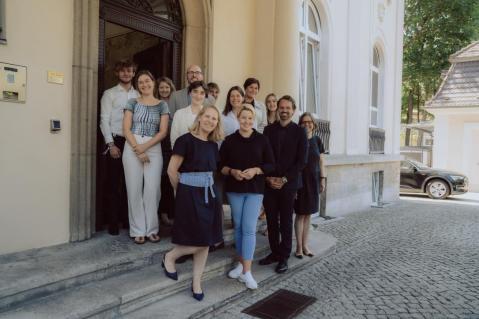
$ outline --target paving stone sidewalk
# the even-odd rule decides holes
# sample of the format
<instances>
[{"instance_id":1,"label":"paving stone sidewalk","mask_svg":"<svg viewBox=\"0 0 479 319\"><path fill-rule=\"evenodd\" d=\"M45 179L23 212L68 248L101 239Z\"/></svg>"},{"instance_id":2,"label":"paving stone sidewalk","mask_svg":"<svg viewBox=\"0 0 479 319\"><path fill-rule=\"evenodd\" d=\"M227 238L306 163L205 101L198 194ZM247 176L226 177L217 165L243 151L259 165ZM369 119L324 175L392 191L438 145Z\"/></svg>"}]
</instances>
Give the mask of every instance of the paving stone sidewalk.
<instances>
[{"instance_id":1,"label":"paving stone sidewalk","mask_svg":"<svg viewBox=\"0 0 479 319\"><path fill-rule=\"evenodd\" d=\"M315 297L319 299L296 318L479 318L479 206L458 204L449 201L408 200L400 201L383 209L371 209L364 212L353 214L335 222L319 225L320 229L338 238L337 253L319 261L308 269L304 269L294 274L286 275L283 280L250 293L247 297L204 317L227 318L251 318L240 311L280 288L288 289Z\"/></svg>"}]
</instances>

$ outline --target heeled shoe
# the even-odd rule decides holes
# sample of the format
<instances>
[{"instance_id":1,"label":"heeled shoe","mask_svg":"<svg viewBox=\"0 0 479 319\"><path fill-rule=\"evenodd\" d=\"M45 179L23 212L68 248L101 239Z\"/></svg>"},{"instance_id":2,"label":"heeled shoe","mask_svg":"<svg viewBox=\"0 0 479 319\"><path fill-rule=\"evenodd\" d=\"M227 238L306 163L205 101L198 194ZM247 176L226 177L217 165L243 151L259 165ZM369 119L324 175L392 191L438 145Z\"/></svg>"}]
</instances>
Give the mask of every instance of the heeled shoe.
<instances>
[{"instance_id":1,"label":"heeled shoe","mask_svg":"<svg viewBox=\"0 0 479 319\"><path fill-rule=\"evenodd\" d=\"M193 285L191 288L192 293L192 297L198 301L202 301L203 300L205 295L204 292L199 293L195 293L193 289Z\"/></svg>"},{"instance_id":2,"label":"heeled shoe","mask_svg":"<svg viewBox=\"0 0 479 319\"><path fill-rule=\"evenodd\" d=\"M165 265L165 260L166 252L163 256L162 264L161 265L163 269L164 267L164 272L167 277L173 280L177 281L178 279L178 274L175 270L175 272L168 272Z\"/></svg>"}]
</instances>

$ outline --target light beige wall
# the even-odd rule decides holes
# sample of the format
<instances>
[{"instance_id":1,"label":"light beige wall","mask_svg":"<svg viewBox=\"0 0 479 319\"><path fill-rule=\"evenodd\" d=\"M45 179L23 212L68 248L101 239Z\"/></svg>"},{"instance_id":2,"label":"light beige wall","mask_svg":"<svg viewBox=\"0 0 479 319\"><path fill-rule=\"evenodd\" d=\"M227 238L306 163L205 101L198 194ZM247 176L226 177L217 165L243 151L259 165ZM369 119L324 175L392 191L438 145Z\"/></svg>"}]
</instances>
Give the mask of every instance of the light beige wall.
<instances>
[{"instance_id":1,"label":"light beige wall","mask_svg":"<svg viewBox=\"0 0 479 319\"><path fill-rule=\"evenodd\" d=\"M211 76L206 80L216 82L220 85L221 93L216 105L221 109L223 109L227 92L229 88L235 85L242 86L245 79L250 76L254 75L253 64L253 54L255 34L255 0L213 0L212 43L211 60Z\"/></svg>"},{"instance_id":2,"label":"light beige wall","mask_svg":"<svg viewBox=\"0 0 479 319\"><path fill-rule=\"evenodd\" d=\"M259 100L264 102L266 95L274 91L274 76L273 72L274 68L274 35L276 23L275 22L275 14L276 0L262 0L255 2L256 21L253 58L253 75L259 79L261 84L261 88L258 97Z\"/></svg>"},{"instance_id":3,"label":"light beige wall","mask_svg":"<svg viewBox=\"0 0 479 319\"><path fill-rule=\"evenodd\" d=\"M184 27L183 50L183 65L185 65L184 70L186 70L186 67L192 64L196 64L202 67L204 74L208 79L210 75L211 67L209 64L208 46L211 39L209 39L210 33L210 14L208 0L182 0L182 5L184 17L186 23ZM181 83L185 83L185 78L183 78Z\"/></svg>"},{"instance_id":4,"label":"light beige wall","mask_svg":"<svg viewBox=\"0 0 479 319\"><path fill-rule=\"evenodd\" d=\"M23 104L0 102L0 200L0 254L15 251L56 244L68 241L69 229L69 170L71 84L73 17L73 2L62 0L6 0L7 45L0 45L0 61L27 66L27 102ZM47 70L59 71L65 74L64 85L60 85L47 83ZM50 134L48 121L53 118L62 120L62 131L57 134Z\"/></svg>"}]
</instances>

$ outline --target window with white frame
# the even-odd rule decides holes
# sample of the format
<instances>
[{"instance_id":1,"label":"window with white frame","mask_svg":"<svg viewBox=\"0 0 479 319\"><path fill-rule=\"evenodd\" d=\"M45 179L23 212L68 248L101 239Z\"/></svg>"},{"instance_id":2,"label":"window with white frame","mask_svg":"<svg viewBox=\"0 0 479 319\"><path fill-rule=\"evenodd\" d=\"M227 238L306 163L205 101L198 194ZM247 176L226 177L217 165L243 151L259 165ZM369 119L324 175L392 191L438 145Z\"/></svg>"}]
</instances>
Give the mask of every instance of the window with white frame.
<instances>
[{"instance_id":1,"label":"window with white frame","mask_svg":"<svg viewBox=\"0 0 479 319\"><path fill-rule=\"evenodd\" d=\"M378 49L374 46L371 68L371 81L370 114L370 127L382 127L382 92L383 88L382 79L383 78L382 69L383 61L381 61L381 57Z\"/></svg>"},{"instance_id":2,"label":"window with white frame","mask_svg":"<svg viewBox=\"0 0 479 319\"><path fill-rule=\"evenodd\" d=\"M300 30L300 63L299 104L300 110L315 113L319 113L320 103L319 63L320 51L321 27L318 10L311 0L303 0L301 5Z\"/></svg>"}]
</instances>

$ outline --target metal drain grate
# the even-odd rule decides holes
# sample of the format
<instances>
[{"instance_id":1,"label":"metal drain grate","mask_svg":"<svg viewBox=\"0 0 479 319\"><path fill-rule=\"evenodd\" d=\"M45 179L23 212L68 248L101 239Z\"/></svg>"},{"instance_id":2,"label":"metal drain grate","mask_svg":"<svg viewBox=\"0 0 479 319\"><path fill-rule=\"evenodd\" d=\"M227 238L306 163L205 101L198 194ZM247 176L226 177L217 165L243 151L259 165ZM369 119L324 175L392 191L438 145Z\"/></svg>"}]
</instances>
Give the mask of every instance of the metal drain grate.
<instances>
[{"instance_id":1,"label":"metal drain grate","mask_svg":"<svg viewBox=\"0 0 479 319\"><path fill-rule=\"evenodd\" d=\"M265 319L288 319L293 318L303 311L307 307L316 301L316 298L293 292L288 290L280 289L269 296L261 300L249 307L243 310L242 312L255 317Z\"/></svg>"}]
</instances>

